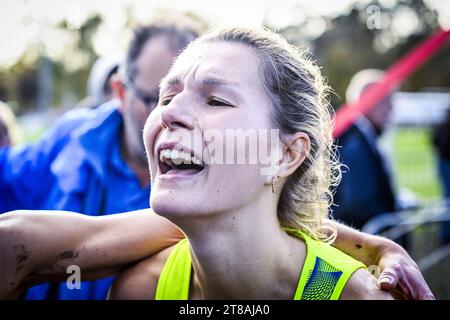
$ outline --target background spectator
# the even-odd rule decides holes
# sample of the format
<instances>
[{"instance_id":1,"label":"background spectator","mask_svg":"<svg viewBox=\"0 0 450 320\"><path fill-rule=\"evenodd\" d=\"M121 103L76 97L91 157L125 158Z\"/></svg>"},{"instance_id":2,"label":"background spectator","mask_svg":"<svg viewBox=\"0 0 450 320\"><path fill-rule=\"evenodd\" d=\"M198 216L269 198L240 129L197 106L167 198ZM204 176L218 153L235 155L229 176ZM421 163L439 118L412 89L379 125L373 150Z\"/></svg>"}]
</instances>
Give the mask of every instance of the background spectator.
<instances>
[{"instance_id":1,"label":"background spectator","mask_svg":"<svg viewBox=\"0 0 450 320\"><path fill-rule=\"evenodd\" d=\"M394 211L396 207L394 192L391 182L391 174L377 145L377 139L382 133L387 123L392 109L391 96L388 96L373 108L365 115L361 114L355 123L338 139L337 143L340 147L339 152L341 161L347 168L343 168L342 180L337 189L334 200L336 205L333 210L333 217L357 228L361 228L370 219L380 214ZM347 102L353 102L359 98L364 91L381 79L383 72L379 70L367 69L355 74L348 87L346 94Z\"/></svg>"},{"instance_id":2,"label":"background spectator","mask_svg":"<svg viewBox=\"0 0 450 320\"><path fill-rule=\"evenodd\" d=\"M103 56L98 58L92 67L88 79L87 90L88 96L79 102L76 107L96 107L113 98L113 93L111 81L114 75L118 73L119 66L123 59L121 56L115 55L110 56Z\"/></svg>"}]
</instances>

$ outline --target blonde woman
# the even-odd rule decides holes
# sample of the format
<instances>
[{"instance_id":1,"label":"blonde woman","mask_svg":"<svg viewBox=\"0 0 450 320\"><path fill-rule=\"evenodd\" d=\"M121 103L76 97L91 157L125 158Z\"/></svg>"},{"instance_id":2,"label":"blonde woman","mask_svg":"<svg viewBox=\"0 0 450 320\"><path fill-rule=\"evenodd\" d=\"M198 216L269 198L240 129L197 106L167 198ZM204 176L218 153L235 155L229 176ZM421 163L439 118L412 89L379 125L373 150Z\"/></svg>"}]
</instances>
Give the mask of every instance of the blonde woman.
<instances>
[{"instance_id":1,"label":"blonde woman","mask_svg":"<svg viewBox=\"0 0 450 320\"><path fill-rule=\"evenodd\" d=\"M246 29L228 29L208 34L193 42L179 57L162 83L159 106L148 118L143 134L150 168L152 190L150 202L154 211L177 225L186 235L186 239L122 273L111 290L111 298L158 299L392 299L391 294L377 289L374 277L365 269L364 265L327 244L333 237L325 230L330 200L330 187L339 175L338 165L333 161L331 117L326 100L326 89L318 68L277 34ZM259 163L238 163L236 155L239 150L224 149L225 154L232 152L231 163L220 163L211 159L219 151L212 149L213 141L206 138L213 131L226 137L230 130L269 132L279 129L278 143L269 143L272 174L262 174L264 167ZM245 159L250 159L251 146L247 145Z\"/></svg>"}]
</instances>

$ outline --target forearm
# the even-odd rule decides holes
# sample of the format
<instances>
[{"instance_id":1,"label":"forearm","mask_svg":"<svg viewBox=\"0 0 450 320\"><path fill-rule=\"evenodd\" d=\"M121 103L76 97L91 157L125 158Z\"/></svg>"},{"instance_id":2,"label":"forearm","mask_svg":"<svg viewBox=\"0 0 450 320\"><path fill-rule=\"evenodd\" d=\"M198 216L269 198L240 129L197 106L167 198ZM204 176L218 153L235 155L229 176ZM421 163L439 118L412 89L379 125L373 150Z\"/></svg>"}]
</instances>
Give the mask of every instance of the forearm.
<instances>
[{"instance_id":1,"label":"forearm","mask_svg":"<svg viewBox=\"0 0 450 320\"><path fill-rule=\"evenodd\" d=\"M390 244L395 245L392 241L376 236L361 232L357 230L334 221L331 221L332 225L337 229L337 237L333 244L333 246L365 264L367 266L376 265L385 246Z\"/></svg>"},{"instance_id":2,"label":"forearm","mask_svg":"<svg viewBox=\"0 0 450 320\"><path fill-rule=\"evenodd\" d=\"M398 298L407 299L435 299L417 265L403 247L388 239L360 232L333 221L332 223L337 230L337 238L333 245L337 248L358 260L362 261L367 266L377 266L376 272L380 272L377 282L381 289L388 290Z\"/></svg>"},{"instance_id":3,"label":"forearm","mask_svg":"<svg viewBox=\"0 0 450 320\"><path fill-rule=\"evenodd\" d=\"M11 292L21 287L47 281L64 280L67 276L67 266L76 265L81 269L81 275L84 280L90 280L107 276L130 264L155 253L177 242L183 235L175 226L165 219L154 214L150 210L99 217L91 217L79 214L57 211L19 211L6 214L0 216L0 241L2 272L0 280L0 290Z\"/></svg>"},{"instance_id":4,"label":"forearm","mask_svg":"<svg viewBox=\"0 0 450 320\"><path fill-rule=\"evenodd\" d=\"M184 237L183 233L174 225L168 220L153 213L152 209L148 209L138 211L93 218L94 222L97 226L98 230L98 234L91 234L89 238L84 241L84 250L88 259L84 263L85 267L94 270L99 268L115 266L122 266L142 259L152 255L176 243ZM93 258L98 252L102 255L101 259Z\"/></svg>"},{"instance_id":5,"label":"forearm","mask_svg":"<svg viewBox=\"0 0 450 320\"><path fill-rule=\"evenodd\" d=\"M71 213L40 211L15 211L0 215L0 243L2 274L0 281L0 296L5 297L11 296L15 292L31 285L46 281L61 280L66 277L67 266L71 264L79 264L83 258L82 250L83 237L96 231L89 217ZM82 226L82 231L78 229L77 225Z\"/></svg>"},{"instance_id":6,"label":"forearm","mask_svg":"<svg viewBox=\"0 0 450 320\"><path fill-rule=\"evenodd\" d=\"M56 211L42 211L27 213L27 218L34 220L35 228L30 227L23 231L31 242L41 244L34 247L37 256L41 257L35 272L46 276L65 274L65 267L69 264L75 264L79 266L87 277L90 273L99 274L99 270L109 270L122 267L154 254L179 241L183 236L180 230L167 220L155 214L150 210L142 210L131 212L97 217L93 217L75 213Z\"/></svg>"}]
</instances>

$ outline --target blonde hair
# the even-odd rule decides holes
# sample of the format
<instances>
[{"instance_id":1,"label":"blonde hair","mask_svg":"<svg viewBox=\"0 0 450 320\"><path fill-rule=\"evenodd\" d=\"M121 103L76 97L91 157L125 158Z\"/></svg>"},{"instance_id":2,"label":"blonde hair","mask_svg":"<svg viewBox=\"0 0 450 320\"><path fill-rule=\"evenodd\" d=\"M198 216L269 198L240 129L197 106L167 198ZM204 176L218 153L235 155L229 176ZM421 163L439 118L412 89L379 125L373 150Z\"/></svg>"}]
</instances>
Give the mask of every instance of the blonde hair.
<instances>
[{"instance_id":1,"label":"blonde hair","mask_svg":"<svg viewBox=\"0 0 450 320\"><path fill-rule=\"evenodd\" d=\"M305 52L300 51L277 34L267 30L256 30L244 28L231 28L210 32L193 42L192 45L210 42L225 42L241 44L252 48L260 60L262 77L267 94L273 105L273 121L279 128L282 134L288 133L303 132L307 134L311 143L310 151L305 160L295 172L287 178L286 182L281 192L277 210L278 218L282 227L299 229L315 239L330 242L334 241L336 232L328 222L328 214L333 197L329 187L335 186L339 183L341 176L340 166L336 159L333 147L332 130L333 130L332 113L328 100L328 87L325 83L318 67L307 57Z\"/></svg>"}]
</instances>

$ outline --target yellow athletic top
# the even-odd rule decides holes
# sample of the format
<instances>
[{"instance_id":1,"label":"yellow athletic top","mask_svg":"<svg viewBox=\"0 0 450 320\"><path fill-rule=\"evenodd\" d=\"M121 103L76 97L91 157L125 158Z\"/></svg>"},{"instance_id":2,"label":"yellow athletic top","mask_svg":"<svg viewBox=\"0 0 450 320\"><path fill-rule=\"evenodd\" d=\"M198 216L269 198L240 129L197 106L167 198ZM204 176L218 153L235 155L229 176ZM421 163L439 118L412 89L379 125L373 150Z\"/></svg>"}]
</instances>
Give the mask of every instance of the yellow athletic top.
<instances>
[{"instance_id":1,"label":"yellow athletic top","mask_svg":"<svg viewBox=\"0 0 450 320\"><path fill-rule=\"evenodd\" d=\"M365 265L328 244L314 240L298 230L290 229L285 229L287 233L296 236L304 241L307 249L305 261L293 300L338 300L345 285L353 273L360 268L366 268ZM191 276L192 265L189 242L183 238L174 248L170 254L161 272L157 286L155 298L158 300L188 300Z\"/></svg>"}]
</instances>

